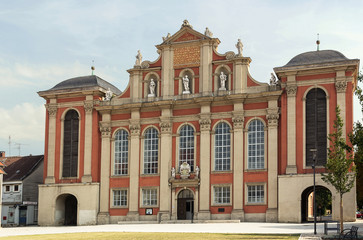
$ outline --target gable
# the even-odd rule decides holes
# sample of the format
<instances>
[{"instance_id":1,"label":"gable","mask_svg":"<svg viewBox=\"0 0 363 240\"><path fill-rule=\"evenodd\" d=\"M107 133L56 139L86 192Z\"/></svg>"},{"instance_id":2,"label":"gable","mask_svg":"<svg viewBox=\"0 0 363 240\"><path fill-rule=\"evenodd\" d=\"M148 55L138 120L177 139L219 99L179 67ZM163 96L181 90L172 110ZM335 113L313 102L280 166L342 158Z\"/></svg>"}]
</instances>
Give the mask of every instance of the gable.
<instances>
[{"instance_id":1,"label":"gable","mask_svg":"<svg viewBox=\"0 0 363 240\"><path fill-rule=\"evenodd\" d=\"M172 42L182 42L187 41L198 40L202 39L201 37L196 35L189 32L184 33L182 36L181 36Z\"/></svg>"}]
</instances>

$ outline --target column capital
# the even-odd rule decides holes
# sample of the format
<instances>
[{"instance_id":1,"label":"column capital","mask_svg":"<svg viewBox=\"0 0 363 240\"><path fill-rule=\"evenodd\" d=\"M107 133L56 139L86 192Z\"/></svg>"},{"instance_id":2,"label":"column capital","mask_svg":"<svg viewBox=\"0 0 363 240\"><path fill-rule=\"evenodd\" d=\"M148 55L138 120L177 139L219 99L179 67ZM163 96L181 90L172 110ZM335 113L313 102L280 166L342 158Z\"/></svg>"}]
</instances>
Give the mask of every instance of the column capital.
<instances>
[{"instance_id":1,"label":"column capital","mask_svg":"<svg viewBox=\"0 0 363 240\"><path fill-rule=\"evenodd\" d=\"M45 106L48 112L50 118L51 117L56 117L57 112L58 108L58 105L56 104L48 103L50 104L46 104Z\"/></svg>"},{"instance_id":2,"label":"column capital","mask_svg":"<svg viewBox=\"0 0 363 240\"><path fill-rule=\"evenodd\" d=\"M335 86L337 93L345 93L346 91L347 86L347 82L345 81L337 81L336 83L335 81Z\"/></svg>"},{"instance_id":3,"label":"column capital","mask_svg":"<svg viewBox=\"0 0 363 240\"><path fill-rule=\"evenodd\" d=\"M268 121L268 127L276 127L278 126L279 114L279 108L269 108L268 110L267 108L267 113L266 117Z\"/></svg>"},{"instance_id":4,"label":"column capital","mask_svg":"<svg viewBox=\"0 0 363 240\"><path fill-rule=\"evenodd\" d=\"M200 130L203 131L209 131L211 126L211 120L209 119L200 119L199 122L200 126Z\"/></svg>"},{"instance_id":5,"label":"column capital","mask_svg":"<svg viewBox=\"0 0 363 240\"><path fill-rule=\"evenodd\" d=\"M139 123L132 123L129 125L130 133L131 131L131 136L139 136L140 134L140 132L141 128Z\"/></svg>"},{"instance_id":6,"label":"column capital","mask_svg":"<svg viewBox=\"0 0 363 240\"><path fill-rule=\"evenodd\" d=\"M84 103L84 108L86 113L92 113L93 111L93 107L94 105L93 100L85 100Z\"/></svg>"},{"instance_id":7,"label":"column capital","mask_svg":"<svg viewBox=\"0 0 363 240\"><path fill-rule=\"evenodd\" d=\"M111 137L111 127L110 123L104 123L100 122L99 124L99 128L102 136L102 138L106 137L110 138L108 137Z\"/></svg>"},{"instance_id":8,"label":"column capital","mask_svg":"<svg viewBox=\"0 0 363 240\"><path fill-rule=\"evenodd\" d=\"M233 125L235 130L236 129L243 129L244 125L244 117L242 116L234 116L232 119Z\"/></svg>"},{"instance_id":9,"label":"column capital","mask_svg":"<svg viewBox=\"0 0 363 240\"><path fill-rule=\"evenodd\" d=\"M164 133L169 134L172 132L172 124L171 122L167 122L163 121L164 122L159 123L159 125L161 129L161 133L164 134Z\"/></svg>"},{"instance_id":10,"label":"column capital","mask_svg":"<svg viewBox=\"0 0 363 240\"><path fill-rule=\"evenodd\" d=\"M297 86L295 85L287 85L285 89L287 93L287 96L290 97L295 97L296 95L297 90Z\"/></svg>"}]
</instances>

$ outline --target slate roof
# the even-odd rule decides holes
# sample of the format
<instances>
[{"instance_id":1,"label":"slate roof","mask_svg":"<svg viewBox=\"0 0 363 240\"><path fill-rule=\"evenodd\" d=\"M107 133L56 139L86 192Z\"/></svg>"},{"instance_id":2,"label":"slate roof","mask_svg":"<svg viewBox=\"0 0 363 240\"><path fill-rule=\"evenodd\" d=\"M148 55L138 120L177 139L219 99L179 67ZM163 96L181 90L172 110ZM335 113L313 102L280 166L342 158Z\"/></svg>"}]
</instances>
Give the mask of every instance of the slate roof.
<instances>
[{"instance_id":1,"label":"slate roof","mask_svg":"<svg viewBox=\"0 0 363 240\"><path fill-rule=\"evenodd\" d=\"M296 66L303 65L313 64L322 63L350 60L347 58L341 53L337 51L333 50L322 50L320 51L314 51L302 53L296 56L289 61L284 67Z\"/></svg>"},{"instance_id":2,"label":"slate roof","mask_svg":"<svg viewBox=\"0 0 363 240\"><path fill-rule=\"evenodd\" d=\"M99 77L95 75L88 75L90 76L85 76L77 77L66 80L63 81L59 83L52 88L47 91L52 91L70 89L81 88L98 87L96 86L101 87L107 90L109 88L114 94L119 95L122 93L118 88L106 81Z\"/></svg>"},{"instance_id":3,"label":"slate roof","mask_svg":"<svg viewBox=\"0 0 363 240\"><path fill-rule=\"evenodd\" d=\"M26 156L11 164L4 168L4 171L6 172L6 176L5 174L3 180L4 182L11 181L21 181L26 178L29 174L33 172L40 162L44 160L44 155L38 155L34 156Z\"/></svg>"}]
</instances>

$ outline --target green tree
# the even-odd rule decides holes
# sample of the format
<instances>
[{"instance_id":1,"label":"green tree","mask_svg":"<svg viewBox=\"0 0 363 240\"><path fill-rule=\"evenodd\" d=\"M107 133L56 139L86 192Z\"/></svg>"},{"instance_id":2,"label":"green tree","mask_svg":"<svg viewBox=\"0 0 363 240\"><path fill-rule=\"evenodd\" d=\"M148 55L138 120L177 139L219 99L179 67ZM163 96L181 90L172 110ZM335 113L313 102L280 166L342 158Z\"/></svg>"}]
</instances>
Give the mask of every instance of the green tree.
<instances>
[{"instance_id":1,"label":"green tree","mask_svg":"<svg viewBox=\"0 0 363 240\"><path fill-rule=\"evenodd\" d=\"M325 216L326 212L328 209L331 210L331 206L332 202L331 192L328 189L324 188L318 188L316 191L316 196L317 216L321 216L319 217Z\"/></svg>"},{"instance_id":2,"label":"green tree","mask_svg":"<svg viewBox=\"0 0 363 240\"><path fill-rule=\"evenodd\" d=\"M356 173L355 168L353 164L352 148L346 143L346 139L343 135L343 128L344 124L340 114L340 109L337 105L336 112L336 119L334 122L334 131L328 135L330 145L328 149L328 157L326 166L327 172L322 174L322 180L327 183L332 185L336 190L339 195L340 199L340 228L342 232L343 228L343 195L351 190L354 185Z\"/></svg>"},{"instance_id":3,"label":"green tree","mask_svg":"<svg viewBox=\"0 0 363 240\"><path fill-rule=\"evenodd\" d=\"M357 167L357 180L356 178L357 186L357 203L359 208L363 208L363 126L362 122L358 121L354 123L353 133L350 136L350 140L352 144L354 147L354 161ZM363 84L363 74L360 72L358 75L357 83L358 82L355 93L356 97L357 96L361 106L363 113L363 94L362 89L358 84Z\"/></svg>"}]
</instances>

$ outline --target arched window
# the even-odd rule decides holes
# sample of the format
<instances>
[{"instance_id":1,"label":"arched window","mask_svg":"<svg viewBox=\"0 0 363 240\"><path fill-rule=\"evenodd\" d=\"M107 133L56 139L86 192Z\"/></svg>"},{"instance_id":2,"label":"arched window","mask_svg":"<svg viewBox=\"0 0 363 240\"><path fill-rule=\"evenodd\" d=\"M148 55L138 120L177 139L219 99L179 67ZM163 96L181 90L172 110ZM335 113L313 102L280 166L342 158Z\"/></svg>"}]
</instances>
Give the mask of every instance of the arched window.
<instances>
[{"instance_id":1,"label":"arched window","mask_svg":"<svg viewBox=\"0 0 363 240\"><path fill-rule=\"evenodd\" d=\"M114 175L127 175L128 173L128 132L124 130L118 130L115 135L115 143L114 141L115 146L115 150L114 155L115 153L114 160Z\"/></svg>"},{"instance_id":2,"label":"arched window","mask_svg":"<svg viewBox=\"0 0 363 240\"><path fill-rule=\"evenodd\" d=\"M229 171L230 169L230 127L227 123L221 122L216 126L215 131L215 170L218 171Z\"/></svg>"},{"instance_id":3,"label":"arched window","mask_svg":"<svg viewBox=\"0 0 363 240\"><path fill-rule=\"evenodd\" d=\"M265 154L264 149L264 125L261 120L256 119L256 120L251 121L248 127L248 169L264 169L264 158Z\"/></svg>"},{"instance_id":4,"label":"arched window","mask_svg":"<svg viewBox=\"0 0 363 240\"><path fill-rule=\"evenodd\" d=\"M145 131L144 138L144 174L154 174L158 173L158 141L159 143L158 135L158 131L154 128L150 128Z\"/></svg>"},{"instance_id":5,"label":"arched window","mask_svg":"<svg viewBox=\"0 0 363 240\"><path fill-rule=\"evenodd\" d=\"M79 116L76 110L70 110L66 113L64 122L63 153L63 164L62 177L77 177L78 169L78 153L79 131Z\"/></svg>"},{"instance_id":6,"label":"arched window","mask_svg":"<svg viewBox=\"0 0 363 240\"><path fill-rule=\"evenodd\" d=\"M179 145L179 167L183 162L187 162L190 165L191 171L194 171L194 130L190 125L186 125L181 128L180 132Z\"/></svg>"},{"instance_id":7,"label":"arched window","mask_svg":"<svg viewBox=\"0 0 363 240\"><path fill-rule=\"evenodd\" d=\"M327 154L327 120L326 95L324 91L319 88L315 88L310 90L306 96L306 111L305 109L306 120L305 124L306 128L306 150L306 166L311 166L313 163L313 154L309 149L317 149L316 160L316 165L322 166L326 164Z\"/></svg>"}]
</instances>

